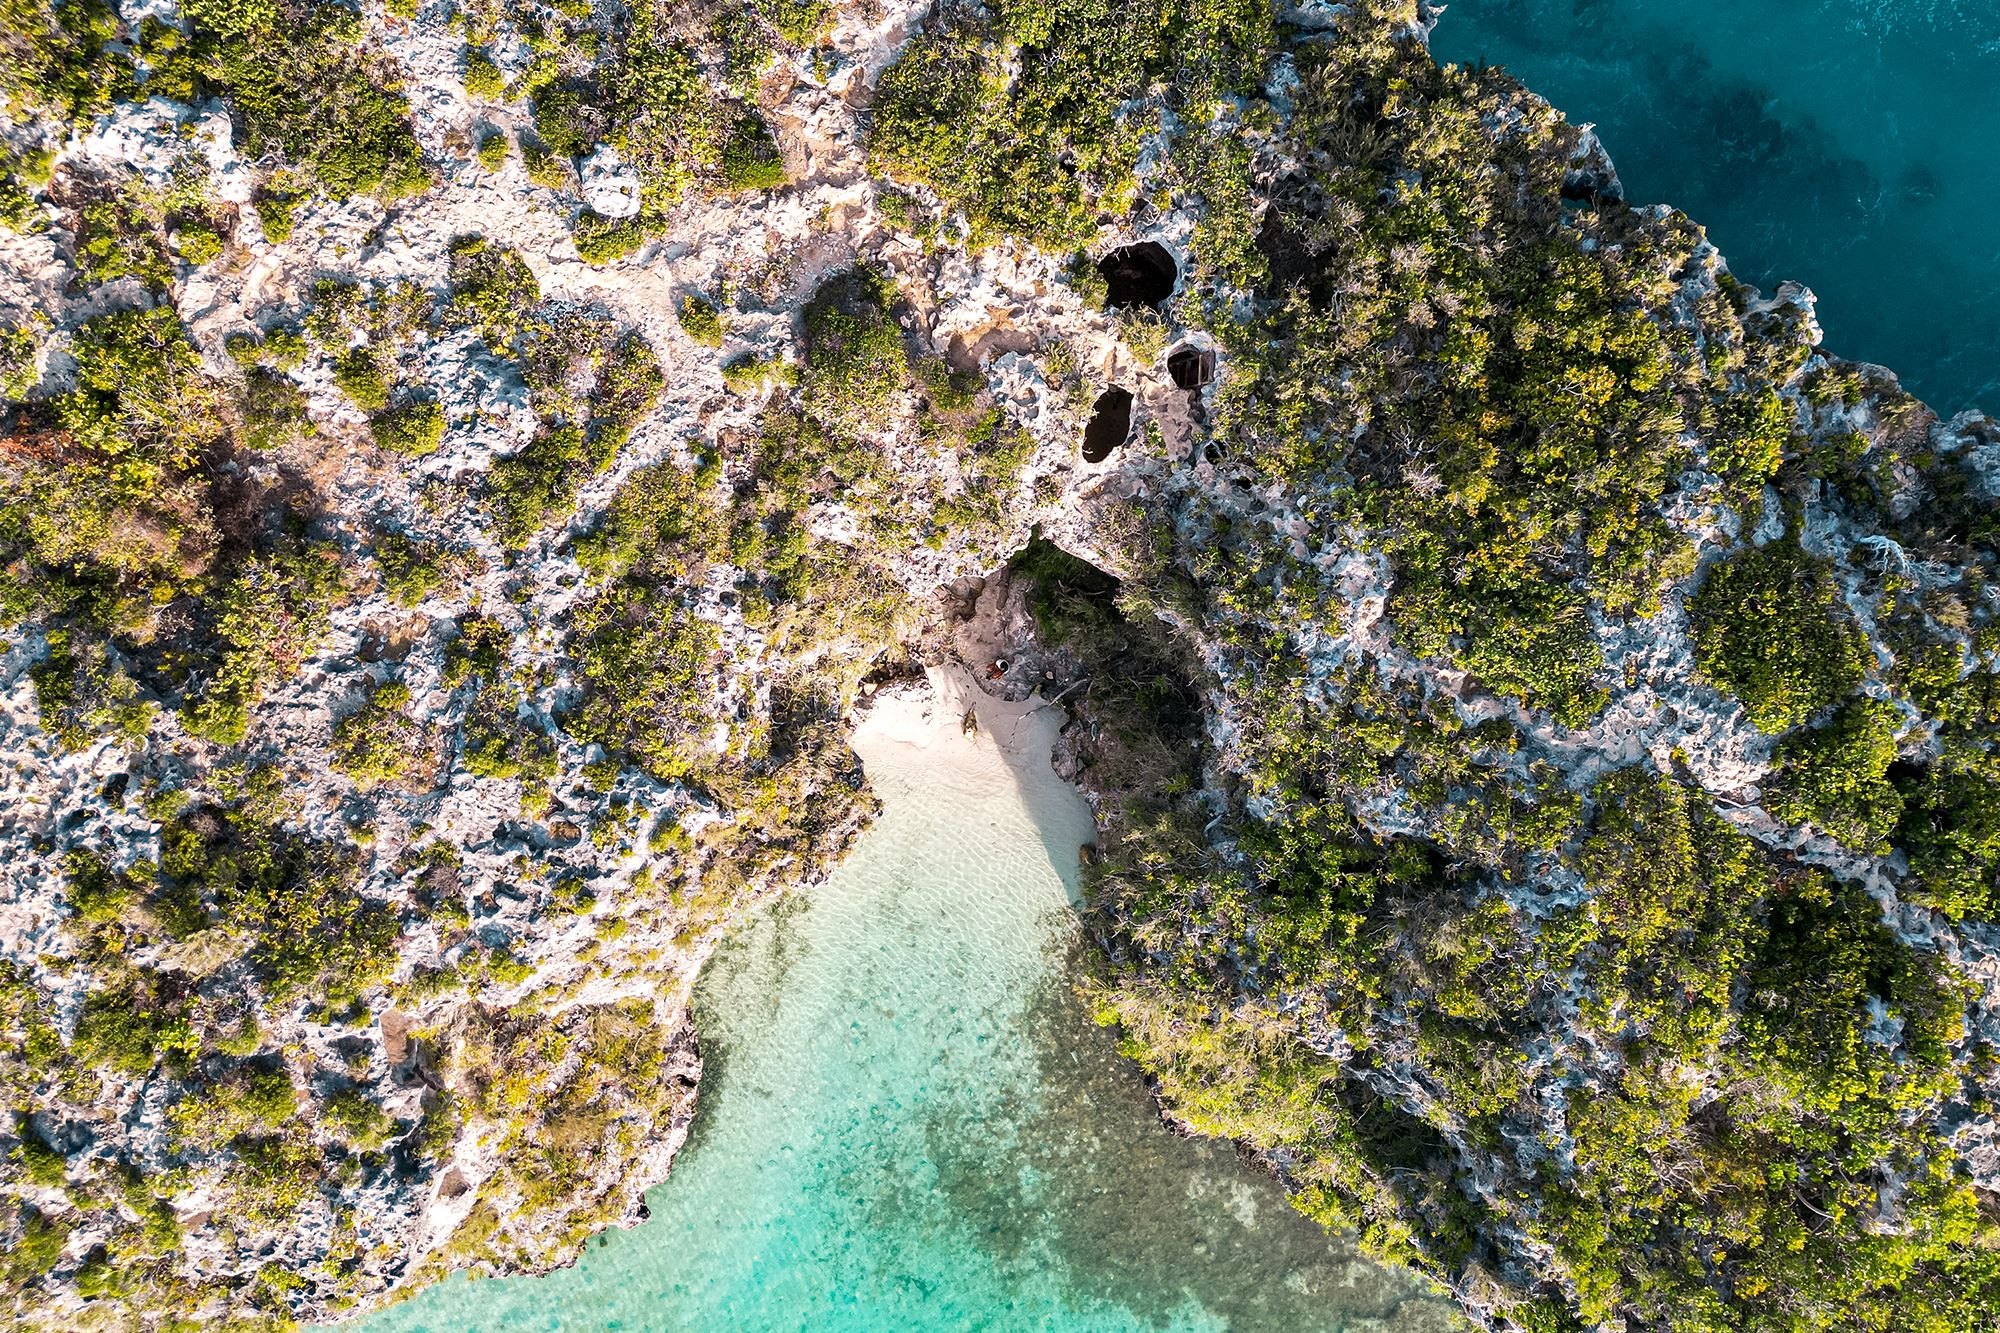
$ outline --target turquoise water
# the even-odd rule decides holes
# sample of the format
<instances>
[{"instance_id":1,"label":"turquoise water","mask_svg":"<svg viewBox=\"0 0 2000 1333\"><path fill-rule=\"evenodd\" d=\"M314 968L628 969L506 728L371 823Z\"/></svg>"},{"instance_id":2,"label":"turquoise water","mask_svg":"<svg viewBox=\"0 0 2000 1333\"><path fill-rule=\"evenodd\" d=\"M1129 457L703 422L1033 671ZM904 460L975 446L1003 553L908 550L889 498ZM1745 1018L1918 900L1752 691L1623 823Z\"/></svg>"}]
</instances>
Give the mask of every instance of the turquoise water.
<instances>
[{"instance_id":1,"label":"turquoise water","mask_svg":"<svg viewBox=\"0 0 2000 1333\"><path fill-rule=\"evenodd\" d=\"M1126 1330L1430 1333L1461 1327L1449 1307L1289 1210L1278 1187L1215 1143L1175 1138L1160 1122L1135 1071L1087 1020L1061 977L1077 935L1068 900L1079 844L1092 832L1088 807L1047 769L1051 713L1016 721L989 717L981 738L965 740L955 725L918 730L913 705L889 703L856 741L884 806L880 820L829 882L760 910L719 950L696 991L706 1065L695 1134L640 1228L606 1234L576 1268L541 1279L447 1283L354 1328L373 1333L728 1330L1036 1330L1117 1333ZM1020 741L1011 759L994 738Z\"/></svg>"},{"instance_id":2,"label":"turquoise water","mask_svg":"<svg viewBox=\"0 0 2000 1333\"><path fill-rule=\"evenodd\" d=\"M1896 369L1906 386L1946 415L1972 405L2000 411L2000 4L1993 0L1452 0L1431 41L1439 59L1503 65L1578 122L1595 122L1633 203L1671 202L1705 225L1737 274L1768 291L1787 277L1814 289L1829 351Z\"/></svg>"}]
</instances>

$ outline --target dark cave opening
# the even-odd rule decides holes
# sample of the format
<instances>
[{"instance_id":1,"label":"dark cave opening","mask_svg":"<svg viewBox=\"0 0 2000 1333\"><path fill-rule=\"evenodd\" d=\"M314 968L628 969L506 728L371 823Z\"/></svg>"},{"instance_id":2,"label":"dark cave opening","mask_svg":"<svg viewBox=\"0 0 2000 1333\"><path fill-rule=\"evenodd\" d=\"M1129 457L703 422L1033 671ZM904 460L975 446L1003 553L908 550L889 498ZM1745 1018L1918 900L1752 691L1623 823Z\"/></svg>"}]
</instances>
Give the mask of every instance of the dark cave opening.
<instances>
[{"instance_id":1,"label":"dark cave opening","mask_svg":"<svg viewBox=\"0 0 2000 1333\"><path fill-rule=\"evenodd\" d=\"M1133 397L1128 391L1112 386L1103 392L1095 402L1092 416L1083 435L1082 455L1086 462L1101 462L1126 441L1130 432Z\"/></svg>"},{"instance_id":2,"label":"dark cave opening","mask_svg":"<svg viewBox=\"0 0 2000 1333\"><path fill-rule=\"evenodd\" d=\"M1214 350L1183 344L1168 355L1166 364L1170 376L1177 388L1195 392L1215 379L1216 363Z\"/></svg>"},{"instance_id":3,"label":"dark cave opening","mask_svg":"<svg viewBox=\"0 0 2000 1333\"><path fill-rule=\"evenodd\" d=\"M1178 266L1171 253L1157 242L1147 241L1114 249L1099 260L1098 267L1108 286L1107 305L1112 308L1159 307L1172 296L1178 277Z\"/></svg>"}]
</instances>

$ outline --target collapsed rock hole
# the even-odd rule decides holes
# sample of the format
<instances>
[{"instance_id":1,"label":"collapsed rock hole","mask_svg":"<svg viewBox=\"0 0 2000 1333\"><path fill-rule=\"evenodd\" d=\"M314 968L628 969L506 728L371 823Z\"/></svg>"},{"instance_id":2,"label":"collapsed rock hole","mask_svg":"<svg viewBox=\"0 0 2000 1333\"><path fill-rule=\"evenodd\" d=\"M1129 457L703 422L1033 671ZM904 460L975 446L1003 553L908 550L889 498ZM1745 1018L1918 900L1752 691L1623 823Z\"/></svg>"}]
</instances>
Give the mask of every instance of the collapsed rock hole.
<instances>
[{"instance_id":1,"label":"collapsed rock hole","mask_svg":"<svg viewBox=\"0 0 2000 1333\"><path fill-rule=\"evenodd\" d=\"M1177 264L1169 251L1157 242L1147 241L1119 248L1105 255L1097 265L1108 286L1107 304L1113 308L1158 307L1171 297L1178 278Z\"/></svg>"},{"instance_id":2,"label":"collapsed rock hole","mask_svg":"<svg viewBox=\"0 0 2000 1333\"><path fill-rule=\"evenodd\" d=\"M1192 391L1197 390L1214 381L1216 365L1214 351L1184 344L1170 353L1167 359L1167 370L1177 388Z\"/></svg>"},{"instance_id":3,"label":"collapsed rock hole","mask_svg":"<svg viewBox=\"0 0 2000 1333\"><path fill-rule=\"evenodd\" d=\"M1130 431L1132 395L1123 389L1114 387L1107 390L1096 399L1091 419L1084 433L1082 454L1085 462L1101 462L1126 441Z\"/></svg>"}]
</instances>

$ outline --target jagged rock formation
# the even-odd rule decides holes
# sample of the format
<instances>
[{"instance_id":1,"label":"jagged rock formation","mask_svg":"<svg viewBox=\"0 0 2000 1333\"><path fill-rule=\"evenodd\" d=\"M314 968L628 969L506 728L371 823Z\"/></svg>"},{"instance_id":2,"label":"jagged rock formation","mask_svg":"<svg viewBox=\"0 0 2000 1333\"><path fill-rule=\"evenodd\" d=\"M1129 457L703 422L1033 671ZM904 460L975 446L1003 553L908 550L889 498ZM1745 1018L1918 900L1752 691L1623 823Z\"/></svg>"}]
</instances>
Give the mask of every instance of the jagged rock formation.
<instances>
[{"instance_id":1,"label":"jagged rock formation","mask_svg":"<svg viewBox=\"0 0 2000 1333\"><path fill-rule=\"evenodd\" d=\"M1494 1327L1981 1327L1993 1308L2000 963L1994 932L1992 425L1934 420L1884 373L1822 354L1804 291L1746 292L1686 218L1625 204L1603 150L1498 72L1437 69L1416 4L823 6L193 4L120 11L76 0L0 17L5 121L0 582L6 614L0 1083L12 1108L0 1200L11 1315L26 1328L321 1318L461 1267L512 1272L565 1262L594 1228L629 1220L685 1135L699 1065L686 994L718 927L754 896L822 873L867 817L839 721L870 675L949 647L956 586L1021 552L1046 653L1013 653L997 687L1020 693L1063 662L1084 672L1078 751L1108 827L1092 910L1111 965L1097 983L1176 1115L1262 1152L1310 1211L1439 1276ZM1119 392L1129 419L1084 453L1092 407Z\"/></svg>"}]
</instances>

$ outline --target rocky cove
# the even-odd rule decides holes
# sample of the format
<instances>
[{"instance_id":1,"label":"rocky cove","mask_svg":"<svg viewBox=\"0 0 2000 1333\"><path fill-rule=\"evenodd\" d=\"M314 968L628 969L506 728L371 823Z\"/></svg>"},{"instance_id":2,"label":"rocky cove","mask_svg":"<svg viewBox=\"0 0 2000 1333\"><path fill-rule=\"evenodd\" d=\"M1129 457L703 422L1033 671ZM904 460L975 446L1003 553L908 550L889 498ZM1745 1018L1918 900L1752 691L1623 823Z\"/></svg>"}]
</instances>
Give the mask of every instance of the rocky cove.
<instances>
[{"instance_id":1,"label":"rocky cove","mask_svg":"<svg viewBox=\"0 0 2000 1333\"><path fill-rule=\"evenodd\" d=\"M1161 1124L1138 1074L1068 992L1078 940L1070 902L1079 852L1093 834L1089 807L1049 766L1059 715L1046 701L985 698L967 677L934 672L930 682L890 686L874 694L853 737L883 810L850 859L825 882L761 907L727 937L696 987L693 1011L704 1041L703 1109L667 1184L649 1196L650 1220L588 1246L575 1268L544 1278L443 1284L354 1327L380 1333L434 1330L757 1327L874 1330L938 1328L1380 1330L1408 1333L1459 1327L1453 1307L1406 1276L1374 1265L1285 1207L1281 1188L1211 1141L1175 1137Z\"/></svg>"},{"instance_id":2,"label":"rocky cove","mask_svg":"<svg viewBox=\"0 0 2000 1333\"><path fill-rule=\"evenodd\" d=\"M1429 6L1397 0L1290 7L421 5L30 6L9 18L0 310L6 311L4 877L5 1294L21 1327L285 1326L395 1306L384 1328L553 1317L892 1327L1043 1309L1080 1327L1422 1327L1442 1310L1373 1260L1417 1269L1492 1329L1964 1327L1994 1308L2000 963L1995 947L1993 424L1976 412L1941 421L1883 370L1828 355L1803 287L1747 288L1688 217L1626 201L1604 148L1501 72L1436 64ZM1098 836L1068 944L1064 838L1024 824L986 750L928 770L868 727L924 669L960 666L995 700L1061 699ZM965 780L1000 811L1009 899L909 786ZM848 1094L922 1111L926 1049L953 1072L927 1136ZM850 1021L853 1048L790 1027L791 981ZM976 1060L934 1037L956 986ZM1151 1121L1127 1058L1176 1124L1213 1142L1176 1141ZM832 1081L795 1089L756 1070L804 1061ZM545 1285L459 1281L576 1266ZM916 986L905 1011L846 991ZM968 743L934 705L932 751Z\"/></svg>"}]
</instances>

